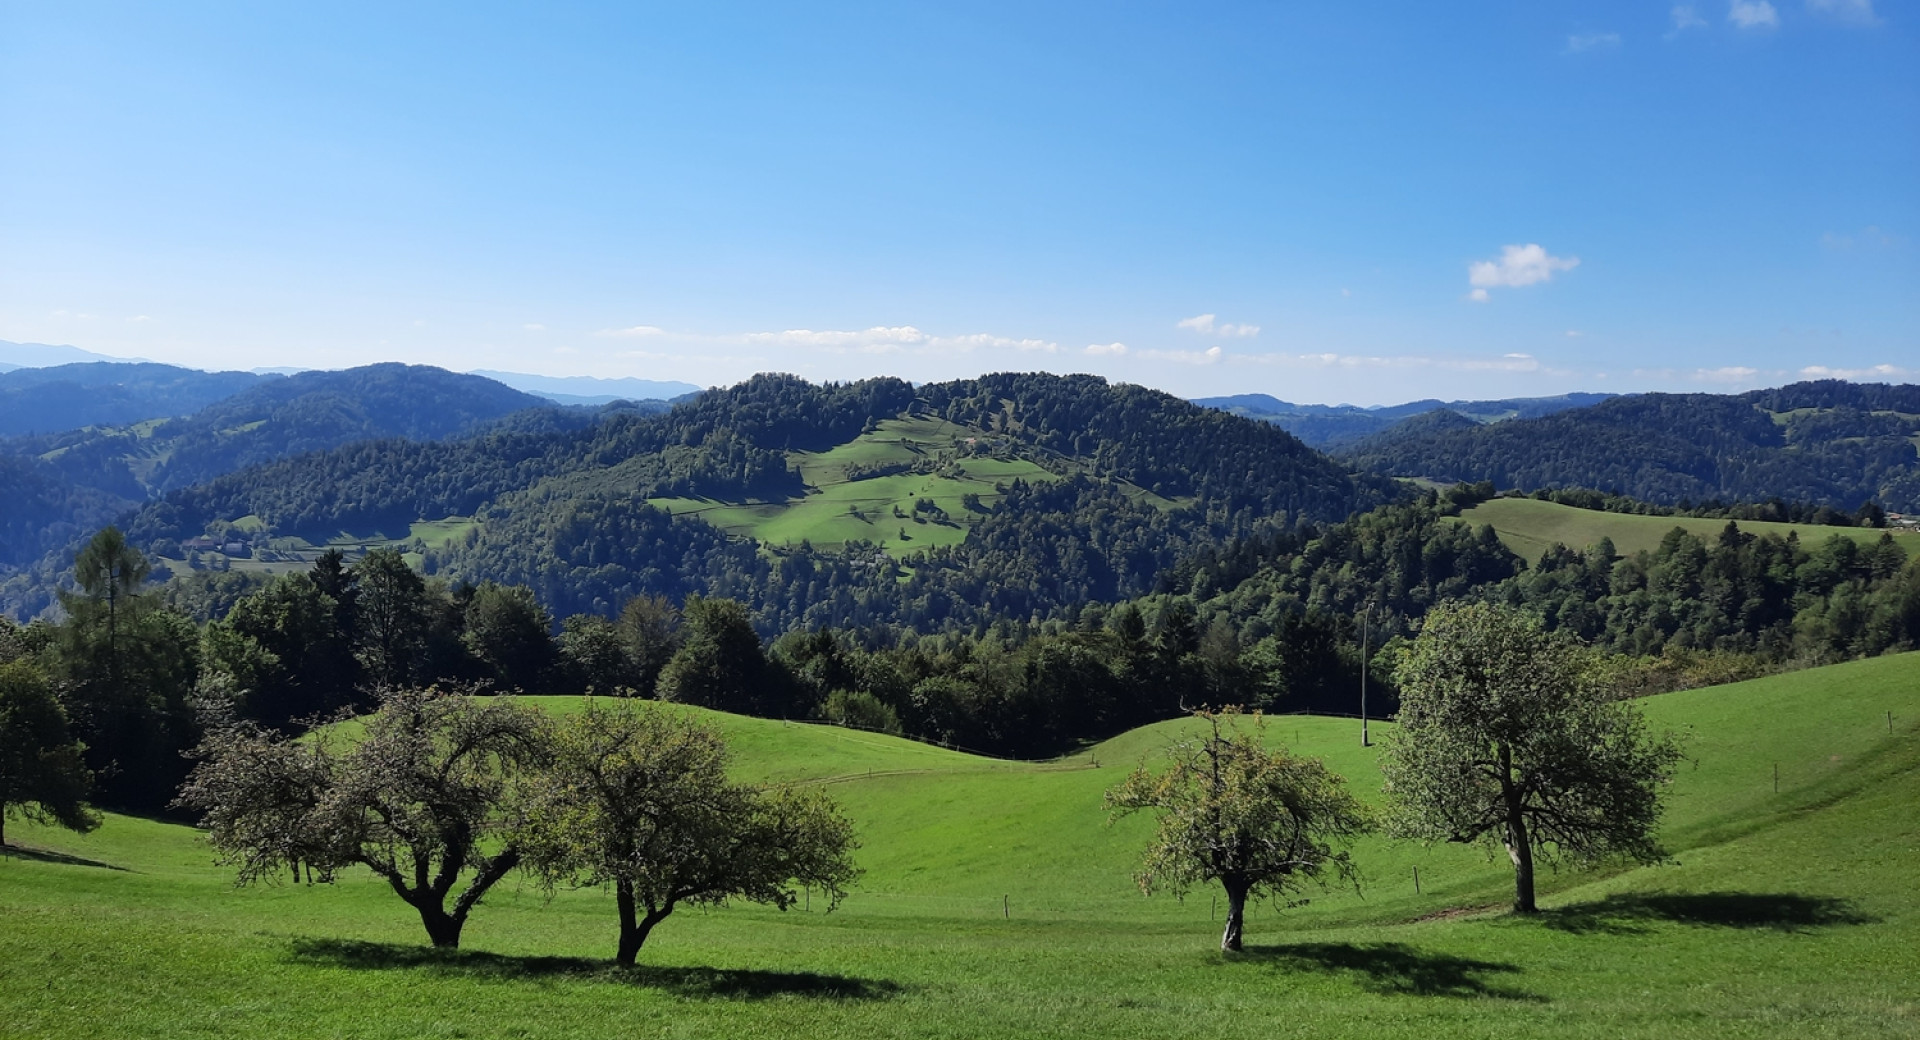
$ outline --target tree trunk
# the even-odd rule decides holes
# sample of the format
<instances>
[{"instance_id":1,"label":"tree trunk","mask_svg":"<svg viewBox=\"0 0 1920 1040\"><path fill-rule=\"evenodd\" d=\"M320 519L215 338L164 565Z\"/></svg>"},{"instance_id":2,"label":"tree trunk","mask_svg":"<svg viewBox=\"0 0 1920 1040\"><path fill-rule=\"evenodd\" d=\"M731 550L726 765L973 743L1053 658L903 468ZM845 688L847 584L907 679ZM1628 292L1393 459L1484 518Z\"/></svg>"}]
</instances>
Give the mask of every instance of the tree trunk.
<instances>
[{"instance_id":1,"label":"tree trunk","mask_svg":"<svg viewBox=\"0 0 1920 1040\"><path fill-rule=\"evenodd\" d=\"M1238 952L1243 950L1244 912L1249 886L1244 880L1237 878L1223 878L1222 883L1227 895L1227 909L1221 945L1222 952Z\"/></svg>"},{"instance_id":2,"label":"tree trunk","mask_svg":"<svg viewBox=\"0 0 1920 1040\"><path fill-rule=\"evenodd\" d=\"M633 967L639 952L654 927L672 912L672 902L657 910L650 907L644 917L638 913L637 901L630 882L620 880L616 885L616 897L620 921L619 943L616 954L616 963L624 967Z\"/></svg>"},{"instance_id":3,"label":"tree trunk","mask_svg":"<svg viewBox=\"0 0 1920 1040\"><path fill-rule=\"evenodd\" d=\"M422 902L417 908L432 944L435 948L452 949L458 948L465 919L463 915L456 916L446 913L441 906Z\"/></svg>"},{"instance_id":4,"label":"tree trunk","mask_svg":"<svg viewBox=\"0 0 1920 1040\"><path fill-rule=\"evenodd\" d=\"M1502 791L1507 813L1505 845L1515 869L1515 899L1513 909L1518 914L1536 914L1534 861L1521 793L1511 780L1511 752L1503 745L1500 750Z\"/></svg>"},{"instance_id":5,"label":"tree trunk","mask_svg":"<svg viewBox=\"0 0 1920 1040\"><path fill-rule=\"evenodd\" d=\"M633 966L644 939L638 928L636 902L631 882L623 880L616 882L616 900L618 908L620 932L615 961L622 966Z\"/></svg>"}]
</instances>

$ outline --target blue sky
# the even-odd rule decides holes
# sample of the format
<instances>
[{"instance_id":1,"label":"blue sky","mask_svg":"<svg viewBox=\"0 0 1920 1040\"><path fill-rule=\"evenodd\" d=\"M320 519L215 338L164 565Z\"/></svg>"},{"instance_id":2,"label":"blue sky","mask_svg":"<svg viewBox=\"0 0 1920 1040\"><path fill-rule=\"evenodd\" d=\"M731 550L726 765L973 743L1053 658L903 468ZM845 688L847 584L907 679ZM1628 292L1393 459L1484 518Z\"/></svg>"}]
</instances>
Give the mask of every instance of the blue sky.
<instances>
[{"instance_id":1,"label":"blue sky","mask_svg":"<svg viewBox=\"0 0 1920 1040\"><path fill-rule=\"evenodd\" d=\"M548 373L728 382L765 369L838 380L885 373L923 381L1007 369L1090 371L1191 395L1258 391L1294 400L1371 402L1592 390L1737 389L1834 371L1856 378L1920 380L1920 4L1890 0L1708 0L1686 5L1529 0L1467 4L443 5L0 4L0 336L205 367L342 366L384 360Z\"/></svg>"}]
</instances>

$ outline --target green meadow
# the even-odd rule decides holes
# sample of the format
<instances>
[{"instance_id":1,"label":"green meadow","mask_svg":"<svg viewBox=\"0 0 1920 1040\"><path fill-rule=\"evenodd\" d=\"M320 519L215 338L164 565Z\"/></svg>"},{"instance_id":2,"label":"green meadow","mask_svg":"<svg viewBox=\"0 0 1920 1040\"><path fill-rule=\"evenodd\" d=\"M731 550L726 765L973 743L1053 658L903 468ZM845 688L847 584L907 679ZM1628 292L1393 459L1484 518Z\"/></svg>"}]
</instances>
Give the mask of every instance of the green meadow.
<instances>
[{"instance_id":1,"label":"green meadow","mask_svg":"<svg viewBox=\"0 0 1920 1040\"><path fill-rule=\"evenodd\" d=\"M1140 818L1109 825L1100 793L1191 728L1185 721L1148 726L1052 762L1009 763L848 729L719 715L743 778L828 786L859 827L864 878L833 914L816 898L786 913L749 905L679 911L657 931L630 973L608 968L614 937L611 899L598 891L547 892L510 881L476 913L459 953L434 953L410 911L371 877L355 872L336 885L235 888L191 827L117 815L88 836L13 824L8 839L29 847L0 862L0 1035L29 1037L1169 1037L1920 1037L1920 654L1905 654L1643 700L1653 726L1683 732L1690 756L1673 783L1663 834L1674 861L1654 867L1543 874L1543 915L1529 920L1505 914L1510 872L1482 849L1363 840L1355 852L1367 875L1361 892L1314 893L1308 905L1250 913L1246 954L1220 955L1212 892L1143 898L1129 876L1151 823ZM1368 800L1378 800L1378 772L1353 720L1272 716L1265 737L1326 758Z\"/></svg>"},{"instance_id":2,"label":"green meadow","mask_svg":"<svg viewBox=\"0 0 1920 1040\"><path fill-rule=\"evenodd\" d=\"M1475 525L1490 524L1507 548L1529 561L1536 561L1556 542L1580 550L1597 543L1603 536L1611 538L1622 555L1655 548L1677 526L1708 540L1724 529L1727 520L1653 516L1603 512L1532 499L1504 498L1491 500L1463 511L1460 518ZM1798 535L1802 544L1812 548L1837 535L1868 544L1877 542L1884 532L1877 529L1740 521L1741 530L1753 534ZM1911 554L1920 553L1920 531L1896 531L1893 536Z\"/></svg>"},{"instance_id":3,"label":"green meadow","mask_svg":"<svg viewBox=\"0 0 1920 1040\"><path fill-rule=\"evenodd\" d=\"M820 452L792 451L787 454L809 488L805 496L789 500L753 502L684 498L656 498L649 501L678 515L695 515L731 534L753 538L765 545L796 545L804 541L823 548L837 548L852 542L872 542L894 557L961 543L972 528L1004 495L1003 488L1015 480L1041 484L1082 468L1076 460L1053 458L1053 469L1025 456L958 455L958 450L993 437L984 431L929 417L887 419L851 441ZM1122 484L1126 492L1164 507L1174 503L1144 490ZM915 510L926 499L946 514L945 519ZM907 470L866 476L862 469L869 473L878 468ZM978 496L978 510L966 504L968 495Z\"/></svg>"}]
</instances>

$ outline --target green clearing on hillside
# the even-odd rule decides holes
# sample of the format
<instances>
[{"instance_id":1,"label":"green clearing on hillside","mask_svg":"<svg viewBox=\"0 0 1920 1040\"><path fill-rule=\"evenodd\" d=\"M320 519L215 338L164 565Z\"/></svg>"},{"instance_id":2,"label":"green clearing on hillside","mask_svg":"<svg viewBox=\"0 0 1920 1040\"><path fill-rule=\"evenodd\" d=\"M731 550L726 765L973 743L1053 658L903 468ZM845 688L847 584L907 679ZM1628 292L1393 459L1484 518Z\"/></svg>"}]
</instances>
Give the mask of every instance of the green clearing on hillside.
<instances>
[{"instance_id":1,"label":"green clearing on hillside","mask_svg":"<svg viewBox=\"0 0 1920 1040\"><path fill-rule=\"evenodd\" d=\"M1621 554L1656 549L1667 533L1677 526L1707 540L1719 534L1728 521L1721 519L1651 516L1603 512L1532 499L1506 498L1491 500L1464 511L1460 519L1475 525L1491 524L1501 540L1511 551L1533 563L1556 542L1580 550L1597 543L1602 536L1610 537ZM1839 534L1869 545L1878 541L1884 532L1878 529L1739 521L1740 530L1756 535L1771 533L1784 538L1792 531L1810 549ZM1920 553L1920 531L1896 531L1893 536L1911 554Z\"/></svg>"},{"instance_id":2,"label":"green clearing on hillside","mask_svg":"<svg viewBox=\"0 0 1920 1040\"><path fill-rule=\"evenodd\" d=\"M895 557L960 543L982 516L1004 497L1002 488L1016 479L1038 484L1059 479L1059 474L1026 456L961 454L984 441L1013 448L1005 439L935 417L887 419L853 440L821 452L792 451L787 454L810 490L801 498L771 502L739 502L708 499L658 498L649 501L678 515L695 515L733 535L753 538L765 545L791 546L805 541L822 548L837 548L856 541L873 542ZM1124 484L1126 493L1165 508L1174 502ZM946 520L914 509L921 500L930 500L947 515ZM1065 473L1082 469L1072 460L1056 459L1049 463ZM964 501L968 494L978 495L982 511L971 510Z\"/></svg>"},{"instance_id":3,"label":"green clearing on hillside","mask_svg":"<svg viewBox=\"0 0 1920 1040\"><path fill-rule=\"evenodd\" d=\"M604 1036L1838 1037L1920 1037L1920 705L1920 656L1909 653L1644 701L1653 725L1687 731L1691 758L1675 781L1666 836L1677 862L1647 869L1546 874L1541 920L1518 920L1492 908L1509 897L1509 871L1479 850L1365 842L1355 851L1369 878L1363 896L1334 893L1292 910L1251 914L1248 955L1220 956L1210 893L1143 899L1128 879L1148 821L1107 825L1099 793L1193 724L1173 721L1134 731L1058 763L1010 763L829 727L718 715L746 776L829 784L859 827L866 878L836 914L739 906L678 913L656 932L631 975L604 968L613 940L611 900L599 892L544 893L516 881L477 912L460 954L433 954L404 905L364 874L329 887L234 888L189 828L118 816L88 837L15 825L11 837L48 851L0 862L0 1034L29 1036L597 1037ZM1352 720L1274 717L1267 736L1329 759L1367 798L1377 797L1377 773Z\"/></svg>"},{"instance_id":4,"label":"green clearing on hillside","mask_svg":"<svg viewBox=\"0 0 1920 1040\"><path fill-rule=\"evenodd\" d=\"M228 558L227 568L234 571L275 575L302 573L310 569L314 561L330 550L339 550L349 563L359 560L373 549L387 547L401 549L409 564L419 568L424 558L416 547L441 548L477 529L480 523L471 517L448 517L438 520L412 522L403 537L389 537L385 533L357 534L343 531L319 545L298 536L271 537L255 543L252 557ZM184 556L157 557L178 573L208 569L204 566L195 568ZM263 521L255 515L233 521L234 528L256 534L266 529Z\"/></svg>"}]
</instances>

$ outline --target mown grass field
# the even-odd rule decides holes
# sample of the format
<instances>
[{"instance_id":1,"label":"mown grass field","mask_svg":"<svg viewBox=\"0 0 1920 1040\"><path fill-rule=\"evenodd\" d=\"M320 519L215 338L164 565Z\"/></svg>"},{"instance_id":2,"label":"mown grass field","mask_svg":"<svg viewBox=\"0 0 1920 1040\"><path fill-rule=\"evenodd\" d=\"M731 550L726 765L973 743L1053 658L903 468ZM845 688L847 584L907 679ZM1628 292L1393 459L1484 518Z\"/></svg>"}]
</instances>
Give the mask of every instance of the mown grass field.
<instances>
[{"instance_id":1,"label":"mown grass field","mask_svg":"<svg viewBox=\"0 0 1920 1040\"><path fill-rule=\"evenodd\" d=\"M678 913L658 930L630 974L605 968L613 937L610 899L598 892L545 893L515 882L477 911L460 954L433 954L406 907L362 874L331 887L233 888L188 827L118 816L88 837L14 825L9 837L45 851L0 862L0 1033L11 1036L376 1037L979 1037L1901 1037L1920 1032L1920 654L1906 654L1643 701L1654 725L1686 732L1691 759L1676 778L1664 833L1676 862L1651 868L1544 874L1546 913L1534 921L1505 915L1509 871L1480 850L1365 840L1355 851L1368 876L1363 893L1315 895L1309 906L1252 913L1245 956L1219 955L1211 892L1143 898L1128 879L1148 821L1106 822L1100 792L1189 728L1182 721L1143 728L1054 763L1008 763L837 728L720 716L745 777L828 785L860 827L865 879L837 913L735 906ZM1325 757L1369 799L1378 798L1377 772L1352 720L1274 717L1266 736Z\"/></svg>"},{"instance_id":2,"label":"mown grass field","mask_svg":"<svg viewBox=\"0 0 1920 1040\"><path fill-rule=\"evenodd\" d=\"M1581 550L1609 536L1622 554L1655 549L1670 530L1678 526L1709 540L1725 528L1726 520L1607 513L1533 499L1493 499L1464 511L1460 518L1475 525L1491 524L1505 546L1524 558L1536 562L1555 542ZM1744 521L1738 523L1742 530L1754 534L1772 533L1784 538L1791 532L1797 533L1802 544L1812 548L1839 534L1869 545L1880 540L1883 530ZM1920 532L1898 531L1893 535L1911 554L1920 553Z\"/></svg>"}]
</instances>

